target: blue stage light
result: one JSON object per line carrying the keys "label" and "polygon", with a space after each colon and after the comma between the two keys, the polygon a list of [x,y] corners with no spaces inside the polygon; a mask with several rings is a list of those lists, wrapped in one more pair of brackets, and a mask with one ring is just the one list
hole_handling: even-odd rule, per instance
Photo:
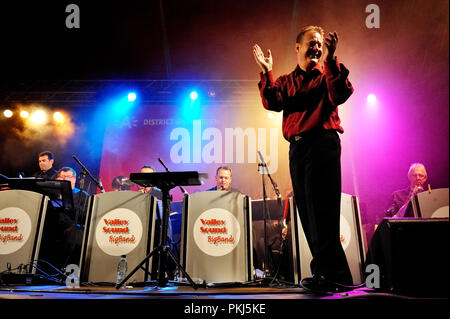
{"label": "blue stage light", "polygon": [[190,98],[193,100],[196,100],[198,97],[198,95],[196,91],[192,91],[190,94]]}
{"label": "blue stage light", "polygon": [[130,92],[128,95],[128,101],[131,102],[135,100],[136,98],[136,94],[134,92]]}

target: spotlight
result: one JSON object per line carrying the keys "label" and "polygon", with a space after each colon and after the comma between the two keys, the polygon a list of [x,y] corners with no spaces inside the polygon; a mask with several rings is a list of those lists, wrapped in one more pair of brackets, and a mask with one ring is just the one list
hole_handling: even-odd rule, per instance
{"label": "spotlight", "polygon": [[64,116],[61,112],[57,111],[58,112],[54,112],[53,117],[54,121],[58,123],[63,123],[64,121]]}
{"label": "spotlight", "polygon": [[23,118],[27,118],[29,116],[29,112],[25,110],[23,110],[20,112],[20,116]]}
{"label": "spotlight", "polygon": [[268,118],[273,119],[275,118],[275,115],[273,113],[269,113],[267,114]]}
{"label": "spotlight", "polygon": [[11,110],[7,109],[3,112],[3,113],[6,118],[9,118],[13,116],[13,112]]}
{"label": "spotlight", "polygon": [[375,103],[377,99],[375,95],[373,94],[369,94],[367,98],[367,102],[371,103]]}
{"label": "spotlight", "polygon": [[196,100],[198,97],[198,95],[196,91],[192,91],[190,94],[191,101],[192,100]]}
{"label": "spotlight", "polygon": [[36,111],[30,117],[33,122],[37,124],[43,124],[46,120],[46,113],[44,111],[40,110]]}
{"label": "spotlight", "polygon": [[128,101],[131,102],[135,100],[136,98],[136,94],[134,92],[130,92],[128,95]]}

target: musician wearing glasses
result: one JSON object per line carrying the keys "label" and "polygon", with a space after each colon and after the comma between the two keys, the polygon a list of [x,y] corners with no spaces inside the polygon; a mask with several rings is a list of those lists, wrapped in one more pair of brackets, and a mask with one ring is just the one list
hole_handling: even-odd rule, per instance
{"label": "musician wearing glasses", "polygon": [[61,239],[60,247],[62,247],[63,254],[61,262],[63,266],[70,264],[78,264],[81,252],[82,239],[83,235],[89,194],[87,192],[76,187],[76,173],[74,169],[68,166],[59,169],[56,180],[65,180],[70,181],[73,195],[74,210],[70,213],[64,212],[60,212],[58,221]]}
{"label": "musician wearing glasses", "polygon": [[427,174],[425,166],[421,163],[413,163],[410,167],[407,175],[409,182],[409,184],[407,188],[395,191],[392,195],[391,205],[386,211],[386,217],[410,217],[411,211],[407,210],[408,204],[411,198],[421,192],[425,190],[425,184],[427,180]]}

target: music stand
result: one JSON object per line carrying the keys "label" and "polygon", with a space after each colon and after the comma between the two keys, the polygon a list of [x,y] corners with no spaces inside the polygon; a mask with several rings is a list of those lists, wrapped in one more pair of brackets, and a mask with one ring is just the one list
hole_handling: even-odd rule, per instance
{"label": "music stand", "polygon": [[49,197],[51,201],[56,202],[65,210],[70,211],[74,209],[73,197],[71,185],[70,181],[60,180],[50,180],[39,178],[7,178],[7,183],[11,189],[16,189],[32,191],[45,195]]}
{"label": "music stand", "polygon": [[165,263],[165,255],[168,254],[182,272],[194,289],[197,289],[197,286],[181,265],[176,259],[170,250],[167,244],[167,239],[168,221],[170,210],[171,195],[169,193],[171,189],[178,186],[201,185],[202,183],[200,178],[207,178],[209,174],[200,174],[195,171],[186,171],[182,172],[163,172],[141,173],[130,173],[130,180],[143,187],[158,187],[162,192],[162,196],[163,210],[161,218],[161,228],[159,246],[153,249],[120,283],[116,284],[116,289],[119,289],[136,271],[140,269],[142,265],[156,253],[159,253],[158,272],[157,282],[160,287],[166,286],[167,282],[165,275],[166,266]]}

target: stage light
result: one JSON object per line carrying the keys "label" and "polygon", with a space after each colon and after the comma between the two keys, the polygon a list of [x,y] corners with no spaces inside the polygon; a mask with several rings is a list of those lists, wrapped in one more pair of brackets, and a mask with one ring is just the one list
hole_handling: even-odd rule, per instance
{"label": "stage light", "polygon": [[23,118],[27,118],[29,116],[29,112],[25,110],[23,110],[20,112],[20,116]]}
{"label": "stage light", "polygon": [[134,92],[130,92],[128,95],[128,101],[131,102],[135,100],[136,100],[136,94]]}
{"label": "stage light", "polygon": [[3,115],[7,118],[9,118],[13,116],[13,112],[11,110],[7,109],[3,112]]}
{"label": "stage light", "polygon": [[41,110],[37,110],[31,115],[30,119],[36,124],[42,124],[46,121],[47,117],[45,112]]}
{"label": "stage light", "polygon": [[64,116],[61,112],[57,111],[58,112],[54,112],[53,117],[53,119],[56,121],[54,122],[60,123],[64,123]]}
{"label": "stage light", "polygon": [[274,119],[275,117],[276,116],[272,113],[267,113],[268,118],[270,119]]}
{"label": "stage light", "polygon": [[198,97],[198,95],[196,91],[192,91],[190,94],[191,101],[192,100],[196,100]]}
{"label": "stage light", "polygon": [[367,98],[367,102],[372,104],[376,102],[377,99],[375,95],[373,94],[369,94]]}

